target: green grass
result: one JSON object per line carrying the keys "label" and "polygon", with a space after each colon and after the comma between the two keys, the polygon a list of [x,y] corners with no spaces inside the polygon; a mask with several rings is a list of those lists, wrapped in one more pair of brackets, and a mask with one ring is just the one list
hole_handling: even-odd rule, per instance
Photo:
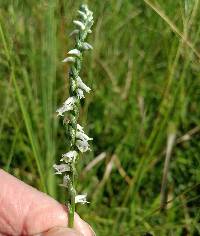
{"label": "green grass", "polygon": [[[200,235],[199,212],[200,202],[198,191],[200,184],[200,125],[200,83],[199,79],[200,53],[199,49],[200,39],[200,0],[166,0],[109,0],[88,0],[89,6],[94,11],[95,23],[89,42],[94,46],[93,52],[86,55],[83,68],[82,77],[93,90],[82,105],[80,122],[86,125],[89,136],[94,137],[92,153],[85,154],[79,167],[80,179],[78,189],[82,192],[87,192],[91,204],[76,208],[80,215],[90,223],[99,235],[124,235],[137,236],[149,232],[155,235]],[[66,151],[67,143],[61,120],[56,117],[55,111],[68,95],[67,67],[60,62],[74,43],[68,36],[72,29],[72,22],[81,1],[64,0],[38,1],[28,0],[6,1],[0,0],[0,130],[0,163],[1,167],[30,184],[63,202],[65,198],[63,190],[58,187],[59,178],[53,175],[52,164],[59,160],[61,154]],[[166,211],[160,212],[160,192],[167,145],[167,141],[172,134],[177,135],[172,147],[167,189],[169,202]],[[101,153],[106,153],[105,157],[88,171],[84,168]]]}

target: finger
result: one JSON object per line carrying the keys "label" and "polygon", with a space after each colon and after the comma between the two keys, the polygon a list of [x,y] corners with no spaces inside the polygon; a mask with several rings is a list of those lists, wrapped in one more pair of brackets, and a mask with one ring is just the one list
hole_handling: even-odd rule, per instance
{"label": "finger", "polygon": [[61,227],[57,228],[56,226],[56,228],[49,230],[49,231],[42,234],[40,235],[43,236],[85,236],[79,232],[74,230],[75,229],[63,228],[65,227],[59,228]]}
{"label": "finger", "polygon": [[[12,235],[27,235],[36,234],[40,232],[44,232],[54,227],[66,227],[68,222],[68,217],[67,212],[65,207],[64,207],[52,198],[45,194],[26,184],[12,176],[2,170],[0,170],[0,233]],[[85,235],[89,236],[93,235],[92,231],[88,228],[90,227],[77,215],[75,217],[74,228],[78,231]]]}

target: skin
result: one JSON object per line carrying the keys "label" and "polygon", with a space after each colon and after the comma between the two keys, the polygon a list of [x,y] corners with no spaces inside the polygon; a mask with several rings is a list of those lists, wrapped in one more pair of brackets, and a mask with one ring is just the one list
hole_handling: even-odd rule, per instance
{"label": "skin", "polygon": [[0,236],[11,236],[9,235],[18,236],[31,235],[58,236],[93,236],[94,234],[90,226],[85,222],[76,214],[75,217],[75,221],[74,230],[65,228],[67,224],[68,220],[67,212],[65,207],[52,198],[45,194],[28,185],[2,170],[0,170]]}

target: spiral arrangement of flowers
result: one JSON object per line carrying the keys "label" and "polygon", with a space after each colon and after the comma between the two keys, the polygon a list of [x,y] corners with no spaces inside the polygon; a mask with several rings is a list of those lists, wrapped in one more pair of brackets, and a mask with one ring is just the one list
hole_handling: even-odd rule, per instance
{"label": "spiral arrangement of flowers", "polygon": [[[75,203],[87,203],[86,196],[85,194],[81,195],[76,194],[75,184],[76,166],[77,162],[79,158],[79,152],[83,153],[90,150],[89,141],[93,139],[89,137],[85,134],[82,126],[78,122],[80,106],[80,100],[86,97],[84,93],[89,93],[91,89],[84,83],[79,75],[82,67],[83,55],[84,51],[89,50],[93,48],[86,40],[88,34],[92,32],[91,28],[93,24],[93,13],[88,9],[87,5],[82,5],[78,11],[79,19],[73,21],[77,28],[70,34],[75,36],[75,47],[68,52],[68,56],[62,61],[71,63],[71,67],[69,73],[69,92],[70,96],[57,111],[58,115],[64,117],[63,121],[66,123],[67,120],[67,127],[70,139],[70,149],[67,153],[63,154],[59,164],[52,165],[56,171],[55,173],[63,176],[63,183],[60,185],[67,188],[68,194],[68,203],[67,203],[69,211],[69,226],[73,227],[74,216],[75,208]],[[67,115],[67,119],[65,119],[66,114]]]}

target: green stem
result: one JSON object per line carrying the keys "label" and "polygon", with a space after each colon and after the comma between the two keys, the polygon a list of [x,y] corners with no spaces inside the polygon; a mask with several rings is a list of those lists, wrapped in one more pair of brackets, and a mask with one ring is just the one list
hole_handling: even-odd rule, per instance
{"label": "green stem", "polygon": [[[76,173],[75,163],[73,163],[73,165],[71,167],[71,172],[70,177],[71,175],[71,180],[69,192],[70,196],[68,203],[69,213],[69,221],[68,226],[71,228],[73,228],[74,223],[75,205],[75,198],[76,194],[75,187],[75,171]],[[72,70],[69,77],[70,77],[70,96],[76,96],[78,87],[77,88],[77,84],[76,79],[80,72],[81,68],[82,60],[82,56],[78,58],[77,59],[75,64],[72,68]],[[71,136],[70,134],[72,142],[71,143],[71,147],[74,151],[76,148],[76,139],[77,123],[79,116],[79,114],[80,102],[77,102],[76,106],[73,111],[70,118],[71,124]],[[75,88],[74,86],[75,83]]]}
{"label": "green stem", "polygon": [[73,171],[71,174],[71,179],[70,194],[69,210],[69,224],[68,224],[70,228],[73,228],[74,224],[74,220],[75,208],[75,194],[76,196],[75,189],[75,185],[74,187],[75,183],[74,184],[75,180],[75,175]]}

